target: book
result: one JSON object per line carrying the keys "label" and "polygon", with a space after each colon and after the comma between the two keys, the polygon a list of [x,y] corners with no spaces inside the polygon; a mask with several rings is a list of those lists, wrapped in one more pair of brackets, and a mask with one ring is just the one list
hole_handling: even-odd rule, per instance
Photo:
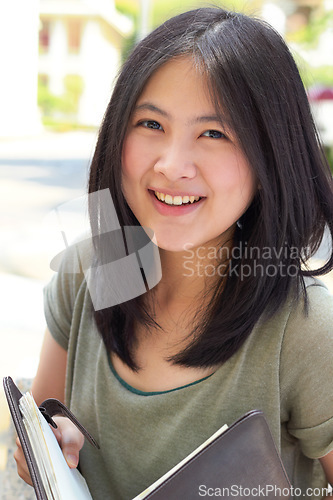
{"label": "book", "polygon": [[[132,500],[189,500],[203,496],[220,496],[236,498],[263,496],[270,499],[290,499],[291,488],[290,484],[263,413],[259,410],[251,410],[240,418],[230,426],[224,425],[214,433],[207,440],[160,478],[138,495]],[[75,500],[80,499],[87,500],[92,498],[85,481],[77,469],[69,469],[49,424],[54,424],[52,416],[59,414],[69,417],[83,433],[93,446],[99,447],[91,435],[62,403],[54,399],[48,399],[38,408],[30,393],[23,395],[10,377],[4,377],[4,388],[12,416],[27,462],[37,499],[42,500]]]}
{"label": "book", "polygon": [[165,482],[175,474],[190,461],[223,433],[228,427],[225,423],[221,428],[212,435],[192,452],[172,468],[160,478],[133,499],[134,500],[143,500],[147,498],[150,493],[152,493],[165,483]]}
{"label": "book", "polygon": [[71,469],[66,462],[56,438],[49,424],[56,427],[52,417],[56,415],[61,415],[69,418],[85,436],[94,447],[100,447],[93,437],[80,423],[69,409],[61,402],[52,398],[45,400],[38,408],[31,393],[22,394],[16,385],[10,377],[5,377],[3,381],[4,389],[10,412],[25,456],[37,500],[91,500],[92,498],[85,480],[77,468]]}
{"label": "book", "polygon": [[22,413],[23,421],[37,465],[47,497],[57,500],[70,500],[74,499],[91,500],[92,498],[84,478],[76,468],[72,469],[68,466],[57,441],[57,440],[48,423],[39,410],[35,402],[31,393],[25,393],[19,401],[19,407]]}
{"label": "book", "polygon": [[289,499],[291,495],[291,486],[276,447],[263,412],[259,410],[251,410],[228,427],[224,425],[206,441],[166,474],[137,496],[134,500],[191,500],[202,497],[251,498],[262,496],[271,500],[275,499]]}

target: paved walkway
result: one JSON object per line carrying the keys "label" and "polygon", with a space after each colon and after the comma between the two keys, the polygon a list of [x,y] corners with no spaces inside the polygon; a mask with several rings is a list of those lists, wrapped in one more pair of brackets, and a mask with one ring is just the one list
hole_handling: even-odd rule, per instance
{"label": "paved walkway", "polygon": [[[50,260],[56,253],[54,243],[58,240],[59,234],[53,235],[47,232],[42,220],[55,206],[79,196],[85,192],[88,166],[93,150],[96,137],[95,133],[78,132],[62,134],[45,133],[37,137],[0,140],[0,302],[1,306],[0,325],[0,377],[9,375],[16,379],[31,379],[35,373],[45,326],[43,312],[42,289],[53,273],[49,267]],[[3,389],[0,393],[0,500],[33,500],[35,496],[31,488],[18,478],[13,457],[14,432],[11,426]]]}
{"label": "paved walkway", "polygon": [[31,376],[35,362],[37,350],[40,344],[44,329],[42,298],[42,288],[53,274],[49,266],[50,261],[60,248],[61,236],[57,229],[49,231],[44,219],[55,206],[82,195],[86,188],[88,168],[97,134],[84,132],[75,132],[64,134],[45,133],[37,137],[0,141],[0,300],[2,312],[0,319],[0,337],[2,349],[0,351],[0,375]]}

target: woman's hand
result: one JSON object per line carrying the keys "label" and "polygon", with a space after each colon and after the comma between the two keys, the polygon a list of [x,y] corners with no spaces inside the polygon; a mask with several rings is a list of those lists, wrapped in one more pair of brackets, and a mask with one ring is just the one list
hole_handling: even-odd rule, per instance
{"label": "woman's hand", "polygon": [[[60,416],[52,418],[56,423],[58,427],[57,429],[51,428],[53,431],[61,448],[67,463],[71,469],[77,467],[79,460],[79,454],[84,442],[84,436],[68,418]],[[17,448],[14,454],[14,457],[16,461],[18,474],[27,484],[32,485],[32,482],[20,442],[18,437],[16,440]]]}
{"label": "woman's hand", "polygon": [[66,417],[60,416],[56,417],[56,415],[53,419],[57,425],[57,429],[52,428],[53,431],[61,448],[67,463],[70,468],[76,468],[78,464],[79,460],[79,453],[84,443],[84,436],[71,421]]}
{"label": "woman's hand", "polygon": [[16,441],[17,448],[14,454],[14,458],[16,462],[18,475],[28,484],[32,486],[32,483],[29,471],[26,462],[19,438],[17,436]]}
{"label": "woman's hand", "polygon": [[[327,479],[329,483],[333,486],[333,452],[330,452],[330,453],[323,457],[319,459],[324,470]],[[331,495],[323,498],[323,500],[327,499],[332,498],[333,494],[329,494]]]}

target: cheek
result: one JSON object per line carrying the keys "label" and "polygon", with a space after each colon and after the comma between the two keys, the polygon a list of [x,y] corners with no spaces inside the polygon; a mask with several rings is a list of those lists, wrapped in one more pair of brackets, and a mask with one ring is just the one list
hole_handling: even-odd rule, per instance
{"label": "cheek", "polygon": [[127,182],[136,181],[140,181],[145,173],[148,169],[151,155],[147,146],[143,140],[135,134],[129,134],[125,139],[122,154],[122,166],[123,178],[127,180]]}
{"label": "cheek", "polygon": [[252,201],[256,191],[257,184],[255,175],[249,167],[247,163],[237,161],[233,161],[227,165],[215,176],[215,190],[220,193],[221,200],[229,200],[230,206],[235,208],[237,206],[243,210],[249,206]]}
{"label": "cheek", "polygon": [[246,159],[238,151],[234,158],[233,164],[226,177],[226,184],[229,184],[230,189],[233,189],[247,203],[249,198],[253,198],[256,188],[256,179],[252,169],[249,165]]}
{"label": "cheek", "polygon": [[211,181],[215,187],[223,192],[235,193],[236,192],[248,192],[253,190],[253,186],[255,185],[254,176],[246,164],[241,164],[233,158],[232,161],[226,161],[222,164],[220,163],[214,171],[211,171]]}
{"label": "cheek", "polygon": [[123,178],[126,177],[130,177],[131,173],[132,170],[136,170],[132,167],[134,167],[134,156],[135,156],[134,152],[133,141],[130,137],[126,137],[124,141],[122,152],[122,170]]}
{"label": "cheek", "polygon": [[122,192],[127,202],[131,205],[130,201],[131,197],[131,183],[134,179],[133,178],[135,171],[134,157],[134,153],[132,145],[132,141],[128,138],[125,138],[122,151]]}

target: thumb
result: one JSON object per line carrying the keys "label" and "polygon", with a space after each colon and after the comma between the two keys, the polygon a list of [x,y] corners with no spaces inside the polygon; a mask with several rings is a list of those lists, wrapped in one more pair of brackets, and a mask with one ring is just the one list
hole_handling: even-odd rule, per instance
{"label": "thumb", "polygon": [[79,458],[79,450],[70,446],[65,446],[67,447],[63,447],[63,454],[67,463],[70,468],[75,468],[78,466]]}
{"label": "thumb", "polygon": [[62,451],[66,461],[70,468],[76,468],[78,464],[79,460],[79,453],[84,443],[84,436],[69,419],[63,418],[60,427],[59,425],[59,421],[56,422],[60,431],[61,435],[59,441]]}

